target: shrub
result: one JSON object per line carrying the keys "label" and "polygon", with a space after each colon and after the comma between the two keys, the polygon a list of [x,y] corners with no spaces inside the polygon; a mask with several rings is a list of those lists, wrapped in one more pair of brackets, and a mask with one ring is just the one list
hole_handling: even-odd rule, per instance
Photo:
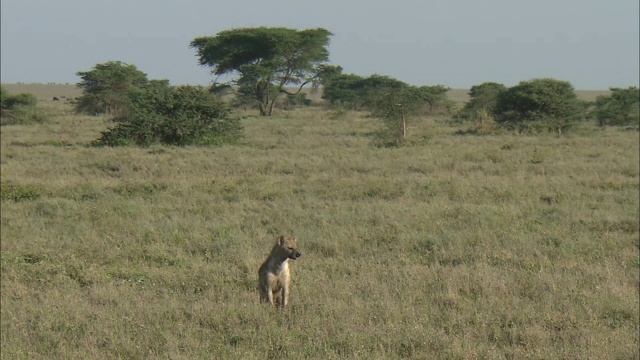
{"label": "shrub", "polygon": [[458,113],[456,114],[455,119],[460,120],[469,120],[482,123],[487,121],[491,116],[496,106],[499,96],[508,89],[503,84],[492,82],[486,82],[479,85],[472,86],[469,92],[470,99]]}
{"label": "shrub", "polygon": [[4,110],[6,105],[6,101],[9,96],[8,92],[5,88],[1,87],[0,88],[0,109]]}
{"label": "shrub", "polygon": [[367,78],[352,74],[340,74],[332,77],[325,83],[322,98],[328,101],[333,105],[339,105],[350,109],[359,110],[363,109],[370,110],[375,109],[378,104],[378,100],[387,94],[408,87],[406,83],[386,76],[378,75],[373,75]]}
{"label": "shrub", "polygon": [[198,86],[187,86],[171,87],[165,84],[157,83],[133,90],[128,93],[127,113],[115,119],[116,125],[102,133],[101,137],[93,143],[98,146],[114,146],[137,145],[146,146],[157,143],[182,146],[187,145],[213,145],[234,142],[240,139],[244,133],[239,119],[229,118],[226,106],[207,90]]}
{"label": "shrub", "polygon": [[3,110],[0,125],[29,125],[35,123],[41,123],[46,122],[49,118],[47,114],[43,110],[36,107],[23,106],[19,106],[14,108],[10,110]]}
{"label": "shrub", "polygon": [[3,103],[7,109],[14,109],[18,107],[35,107],[37,104],[37,98],[33,94],[27,93],[22,93],[12,96],[8,96]]}
{"label": "shrub", "polygon": [[640,124],[640,90],[636,87],[630,87],[628,88],[610,88],[611,94],[607,96],[599,96],[595,102],[595,115],[599,126],[634,126],[638,127]]}
{"label": "shrub", "polygon": [[568,82],[547,78],[521,82],[499,94],[493,113],[497,123],[506,128],[526,132],[533,132],[550,131],[562,133],[571,128],[580,117],[582,108],[577,98],[572,85]]}
{"label": "shrub", "polygon": [[37,99],[33,94],[27,93],[23,93],[15,95],[10,95],[4,88],[0,88],[0,114],[1,116],[0,125],[25,125],[35,123],[41,123],[46,121],[48,117],[41,109],[37,108]]}

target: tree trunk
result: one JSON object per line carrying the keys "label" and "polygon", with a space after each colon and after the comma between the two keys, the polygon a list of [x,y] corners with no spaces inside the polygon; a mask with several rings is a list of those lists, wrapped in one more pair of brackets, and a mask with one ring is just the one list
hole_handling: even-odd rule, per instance
{"label": "tree trunk", "polygon": [[272,99],[269,107],[268,116],[271,116],[272,114],[275,102],[276,98]]}
{"label": "tree trunk", "polygon": [[402,127],[402,139],[405,139],[406,137],[406,120],[404,112],[405,111],[401,111]]}
{"label": "tree trunk", "polygon": [[264,82],[260,82],[256,85],[255,92],[256,98],[259,102],[260,116],[269,116],[270,114],[268,111],[269,99],[268,88],[268,84]]}
{"label": "tree trunk", "polygon": [[268,116],[266,107],[264,103],[260,102],[259,105],[260,116]]}

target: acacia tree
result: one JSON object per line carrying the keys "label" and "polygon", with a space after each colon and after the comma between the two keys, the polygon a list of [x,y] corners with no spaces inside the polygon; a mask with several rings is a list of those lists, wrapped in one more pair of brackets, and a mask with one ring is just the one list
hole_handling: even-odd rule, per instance
{"label": "acacia tree", "polygon": [[[240,95],[249,96],[257,101],[261,116],[271,116],[277,97],[281,94],[297,95],[304,86],[319,79],[323,73],[334,68],[325,64],[329,55],[328,48],[330,32],[323,28],[299,30],[278,27],[274,28],[260,27],[256,28],[242,28],[223,31],[214,36],[197,37],[189,45],[196,50],[200,65],[210,67],[216,76],[233,75],[237,77],[225,84],[214,84],[214,88],[223,88],[234,85]],[[297,91],[291,92],[286,87],[292,85],[300,86]]]}
{"label": "acacia tree", "polygon": [[451,88],[441,85],[434,85],[432,86],[421,86],[417,89],[419,94],[418,98],[425,102],[428,106],[428,113],[433,114],[435,110],[439,107],[444,107],[444,109],[439,109],[442,110],[450,111],[450,105],[447,100],[447,93]]}
{"label": "acacia tree", "polygon": [[434,105],[446,102],[446,92],[450,89],[441,85],[416,87],[405,84],[403,87],[393,89],[377,97],[377,102],[372,114],[384,120],[385,126],[378,135],[378,139],[381,145],[386,146],[396,146],[402,144],[407,139],[408,133],[408,126],[419,117],[432,111]]}
{"label": "acacia tree", "polygon": [[333,105],[345,106],[352,109],[363,110],[374,110],[378,109],[381,99],[390,93],[399,91],[409,86],[409,85],[399,80],[387,76],[375,74],[367,78],[353,74],[348,74],[336,73],[322,79],[323,89],[323,93],[322,98],[328,101]]}
{"label": "acacia tree", "polygon": [[133,88],[140,87],[147,83],[147,75],[137,69],[135,65],[126,64],[119,61],[110,61],[105,63],[95,65],[93,70],[77,72],[77,75],[83,79],[76,85],[83,90],[83,94],[80,98],[76,107],[76,111],[90,113],[99,113],[104,112],[108,115],[118,116],[124,108],[127,100],[127,92]]}
{"label": "acacia tree", "polygon": [[378,108],[374,113],[378,114],[382,118],[386,125],[387,131],[383,131],[382,136],[387,145],[395,145],[399,144],[407,138],[407,121],[413,118],[426,108],[426,99],[424,89],[412,86],[407,86],[392,92],[391,92],[380,98]]}

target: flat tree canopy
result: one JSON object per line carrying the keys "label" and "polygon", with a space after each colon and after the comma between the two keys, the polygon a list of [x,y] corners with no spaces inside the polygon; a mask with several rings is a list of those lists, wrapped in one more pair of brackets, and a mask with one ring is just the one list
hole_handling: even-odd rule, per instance
{"label": "flat tree canopy", "polygon": [[[315,29],[299,30],[278,27],[274,28],[260,27],[256,28],[242,28],[223,31],[214,36],[197,37],[189,45],[196,50],[200,65],[212,67],[212,73],[218,76],[227,75],[237,75],[236,79],[223,85],[236,86],[239,93],[254,98],[258,102],[261,116],[271,116],[276,98],[282,93],[294,95],[300,92],[303,86],[318,79],[328,67],[323,63],[327,61],[329,56],[328,45],[331,34],[328,30],[320,28]],[[285,88],[289,85],[299,85],[297,92],[290,92]]]}

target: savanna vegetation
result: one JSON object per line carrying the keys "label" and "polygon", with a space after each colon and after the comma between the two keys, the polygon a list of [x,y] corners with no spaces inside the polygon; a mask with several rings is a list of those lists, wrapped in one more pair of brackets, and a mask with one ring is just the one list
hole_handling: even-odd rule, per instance
{"label": "savanna vegetation", "polygon": [[105,63],[96,64],[93,69],[86,71],[80,71],[75,74],[82,79],[77,85],[83,92],[75,105],[77,113],[94,114],[105,114],[113,116],[121,115],[126,112],[129,99],[128,95],[130,91],[135,90],[147,85],[149,81],[146,74],[141,71],[134,65],[125,63],[118,61],[110,61]]}
{"label": "savanna vegetation", "polygon": [[236,142],[243,136],[243,129],[239,118],[229,116],[229,111],[226,105],[207,90],[202,87],[184,85],[176,87],[169,86],[167,81],[152,81],[147,84],[128,92],[125,104],[126,113],[114,119],[115,125],[104,132],[93,144],[100,146],[114,146],[129,145],[148,146],[152,144],[183,145],[215,145]]}
{"label": "savanna vegetation", "polygon": [[626,88],[610,88],[610,95],[601,95],[596,98],[594,109],[599,126],[633,126],[638,127],[640,124],[640,90],[636,87],[630,87]]}
{"label": "savanna vegetation", "polygon": [[500,125],[507,129],[527,132],[550,131],[561,134],[575,125],[585,114],[570,82],[547,78],[524,81],[497,94],[497,100],[493,110],[493,116]]}
{"label": "savanna vegetation", "polygon": [[[234,29],[223,31],[213,36],[206,36],[195,38],[190,45],[197,53],[199,64],[211,68],[213,74],[219,77],[227,75],[238,77],[223,83],[214,83],[212,90],[217,93],[232,90],[244,102],[257,104],[261,116],[271,116],[278,97],[282,94],[295,97],[306,84],[313,83],[320,79],[323,74],[332,73],[336,70],[335,66],[326,65],[329,55],[328,47],[331,34],[328,30],[322,28],[302,30],[260,27]],[[297,91],[289,91],[288,86],[297,86]]]}
{"label": "savanna vegetation", "polygon": [[33,94],[26,92],[15,94],[10,94],[4,87],[0,87],[0,125],[11,125],[24,124],[41,123],[47,120],[48,118],[47,114],[40,110],[37,106],[38,100]]}
{"label": "savanna vegetation", "polygon": [[[304,106],[265,118],[252,111],[231,110],[233,116],[240,117],[245,136],[238,142],[213,147],[188,145],[92,146],[95,140],[115,125],[111,117],[76,114],[73,104],[39,100],[38,107],[51,116],[48,122],[2,126],[0,140],[1,210],[1,355],[5,359],[220,358],[501,359],[638,359],[639,140],[636,128],[625,126],[598,127],[596,118],[577,122],[569,132],[524,132],[504,129],[479,136],[467,131],[475,122],[452,121],[452,115],[412,115],[403,146],[379,147],[375,140],[384,123],[368,111]],[[277,236],[286,233],[296,234],[303,256],[292,265],[293,285],[290,307],[281,313],[258,302],[257,270]],[[140,103],[148,105],[149,93],[143,91]],[[491,109],[492,101],[477,107]]]}
{"label": "savanna vegetation", "polygon": [[[617,89],[582,99],[569,82],[553,79],[531,79],[510,87],[491,82],[471,87],[466,102],[457,101],[444,85],[413,86],[384,75],[363,76],[342,73],[342,68],[327,64],[329,31],[257,28],[232,30],[192,41],[200,64],[234,80],[209,87],[171,86],[167,80],[151,80],[133,65],[112,61],[79,73],[81,96],[63,96],[2,90],[2,125],[0,137],[1,357],[9,359],[216,358],[365,359],[638,359],[639,317],[639,185],[638,89]],[[281,311],[258,302],[257,271],[278,235],[295,234],[303,256],[292,265],[293,283],[289,307]],[[4,122],[16,109],[25,107],[46,114],[46,120]]]}

